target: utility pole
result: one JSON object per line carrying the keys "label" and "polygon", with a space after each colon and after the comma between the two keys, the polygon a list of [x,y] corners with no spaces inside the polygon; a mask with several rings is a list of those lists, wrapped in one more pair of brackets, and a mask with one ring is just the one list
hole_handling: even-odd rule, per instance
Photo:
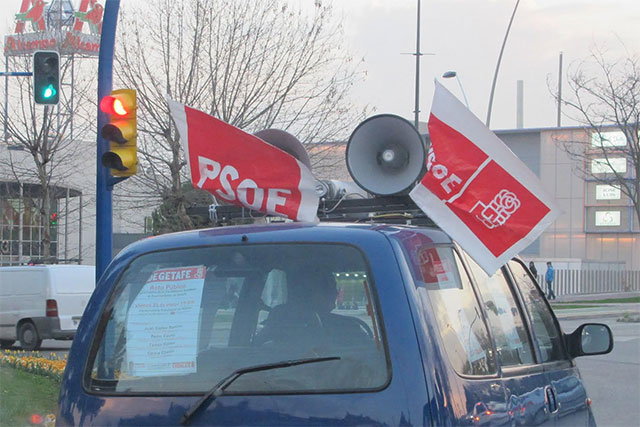
{"label": "utility pole", "polygon": [[421,0],[417,0],[417,13],[416,46],[416,50],[413,54],[416,58],[415,85],[415,94],[414,117],[414,125],[417,131],[418,130],[419,122],[419,115],[420,111],[419,104],[419,95],[420,73],[420,57],[426,55],[436,55],[433,53],[422,53],[420,50],[420,31],[421,9]]}
{"label": "utility pole", "polygon": [[563,52],[560,52],[559,57],[558,85],[557,106],[557,128],[561,127],[561,116],[562,94],[562,79],[563,57]]}

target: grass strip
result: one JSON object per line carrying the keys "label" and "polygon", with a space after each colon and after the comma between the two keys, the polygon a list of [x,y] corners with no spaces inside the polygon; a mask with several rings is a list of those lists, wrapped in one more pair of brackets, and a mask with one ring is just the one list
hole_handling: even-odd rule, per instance
{"label": "grass strip", "polygon": [[[636,297],[620,298],[613,298],[594,300],[583,300],[587,304],[595,304],[618,303],[640,303],[640,296]],[[583,302],[579,300],[573,300],[575,301],[554,302],[554,304],[578,304]]]}
{"label": "grass strip", "polygon": [[553,303],[551,307],[555,310],[574,309],[587,308],[602,307],[598,305],[582,304]]}
{"label": "grass strip", "polygon": [[32,426],[32,416],[38,416],[45,420],[52,420],[57,410],[57,403],[60,383],[50,378],[35,374],[29,373],[8,366],[0,366],[0,426]]}

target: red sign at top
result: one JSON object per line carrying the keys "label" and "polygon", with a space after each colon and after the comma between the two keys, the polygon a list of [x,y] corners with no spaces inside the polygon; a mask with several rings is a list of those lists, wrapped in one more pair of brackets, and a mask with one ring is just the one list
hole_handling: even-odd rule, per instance
{"label": "red sign at top", "polygon": [[103,14],[104,12],[104,7],[96,0],[82,0],[79,9],[75,14],[75,19],[73,31],[80,32],[82,31],[84,23],[87,23],[91,34],[101,34]]}
{"label": "red sign at top", "polygon": [[[20,12],[15,15],[16,22],[14,34],[6,35],[4,39],[4,52],[6,56],[19,56],[32,54],[39,50],[56,50],[62,55],[66,55],[79,53],[83,55],[97,56],[99,52],[100,37],[104,10],[103,5],[96,0],[80,0],[79,10],[74,10],[69,3],[55,3],[51,1],[47,3],[43,0],[22,0]],[[58,14],[58,8],[62,4],[62,20]],[[73,19],[72,25],[62,24],[69,21]],[[85,24],[88,31],[84,32]]]}
{"label": "red sign at top", "polygon": [[[20,12],[15,15],[16,21],[15,34],[24,34],[28,23],[33,33],[42,32],[47,30],[45,14],[49,12],[45,10],[46,4],[44,0],[22,0]],[[74,22],[73,27],[73,32],[82,32],[85,23],[88,25],[89,33],[95,35],[101,34],[104,6],[96,0],[81,0],[78,11],[73,11]],[[69,13],[65,9],[64,13]]]}
{"label": "red sign at top", "polygon": [[34,32],[45,31],[46,27],[44,19],[44,8],[45,4],[43,0],[22,0],[22,4],[19,13],[15,15],[16,21],[15,33],[24,33],[25,25],[29,21]]}

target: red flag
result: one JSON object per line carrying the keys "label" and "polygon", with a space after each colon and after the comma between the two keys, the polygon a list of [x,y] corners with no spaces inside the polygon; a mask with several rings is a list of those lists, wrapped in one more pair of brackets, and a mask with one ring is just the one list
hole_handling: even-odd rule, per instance
{"label": "red flag", "polygon": [[168,99],[170,110],[180,135],[191,175],[193,187],[204,189],[231,203],[269,214],[283,216],[299,221],[315,221],[319,200],[315,190],[315,181],[309,169],[292,156],[256,137],[202,112]]}
{"label": "red flag", "polygon": [[413,200],[437,224],[454,239],[490,274],[531,243],[556,219],[560,212],[549,195],[544,191],[538,178],[506,147],[502,141],[481,122],[443,86],[437,83],[429,123],[431,145],[427,160],[428,172],[410,194]]}

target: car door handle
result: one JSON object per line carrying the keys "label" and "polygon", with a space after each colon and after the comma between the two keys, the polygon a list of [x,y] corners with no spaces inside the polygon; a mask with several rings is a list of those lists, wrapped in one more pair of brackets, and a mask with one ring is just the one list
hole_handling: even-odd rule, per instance
{"label": "car door handle", "polygon": [[545,389],[545,400],[550,414],[552,414],[556,413],[559,409],[559,405],[557,399],[556,394],[554,390],[551,386],[546,386]]}

